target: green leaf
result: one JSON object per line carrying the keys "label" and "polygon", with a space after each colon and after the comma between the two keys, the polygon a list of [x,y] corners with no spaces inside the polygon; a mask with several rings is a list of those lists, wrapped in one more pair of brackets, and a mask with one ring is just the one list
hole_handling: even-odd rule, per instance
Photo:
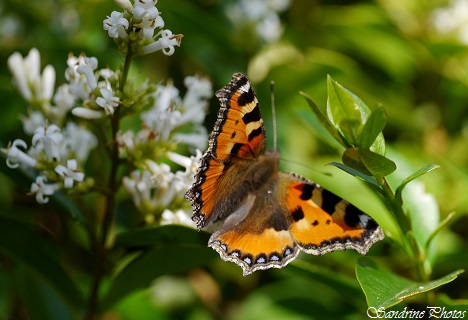
{"label": "green leaf", "polygon": [[80,292],[72,280],[62,267],[59,259],[51,255],[46,243],[36,236],[31,228],[24,224],[0,217],[0,252],[14,261],[28,269],[31,273],[45,281],[57,294],[61,298],[71,307],[78,311],[84,304],[84,299]]}
{"label": "green leaf", "polygon": [[420,169],[402,181],[402,182],[397,188],[395,192],[395,198],[400,204],[400,206],[402,202],[401,197],[402,192],[404,188],[408,183],[425,174],[435,169],[437,169],[441,167],[435,163],[427,165],[426,166]]}
{"label": "green leaf", "polygon": [[339,124],[344,120],[357,120],[361,123],[363,123],[361,119],[360,107],[346,89],[339,84],[335,81],[328,75],[327,82],[327,90],[328,94],[327,105],[327,111],[328,117],[332,124],[337,128],[339,128]]}
{"label": "green leaf", "polygon": [[438,279],[425,282],[416,282],[402,277],[380,267],[370,259],[365,257],[359,259],[356,269],[356,276],[366,297],[367,303],[369,307],[373,307],[377,309],[381,307],[387,308],[397,304],[409,297],[417,295],[421,293],[426,292],[448,283],[456,279],[464,270],[458,270]]}
{"label": "green leaf", "polygon": [[[424,184],[420,181],[412,179],[425,172],[424,168],[415,172],[408,162],[408,160],[392,148],[388,148],[388,153],[397,164],[399,170],[394,174],[388,177],[388,181],[395,187],[396,192],[395,199],[396,204],[402,206],[408,220],[411,224],[411,230],[418,246],[422,251],[428,248],[429,250],[424,252],[425,264],[433,265],[437,259],[437,255],[439,251],[434,244],[430,247],[425,246],[430,236],[440,223],[440,217],[439,208],[436,198],[431,194],[427,192]],[[425,167],[428,168],[432,167],[432,165]],[[402,181],[406,181],[402,185]],[[406,182],[413,181],[410,183]]]}
{"label": "green leaf", "polygon": [[205,246],[201,247],[197,245],[170,245],[150,248],[144,252],[138,257],[127,265],[117,276],[112,283],[110,289],[102,301],[101,306],[102,310],[107,309],[121,298],[137,289],[148,287],[155,278],[163,275],[186,271],[196,267],[205,265],[211,260],[218,257],[216,252],[207,247],[205,242]]}
{"label": "green leaf", "polygon": [[453,212],[449,214],[448,215],[443,221],[442,220],[436,228],[437,229],[433,230],[426,241],[425,247],[425,251],[429,251],[428,250],[432,241],[437,234],[446,226],[453,221],[453,219],[457,213]]}
{"label": "green leaf", "polygon": [[334,162],[332,162],[328,165],[332,165],[362,180],[378,187],[379,187],[379,185],[375,179],[375,178],[369,175],[364,174],[359,171],[340,163]]}
{"label": "green leaf", "polygon": [[177,225],[167,225],[123,233],[118,236],[115,243],[115,248],[148,248],[135,259],[127,264],[123,270],[118,274],[103,301],[104,308],[108,308],[118,300],[127,294],[137,289],[143,288],[148,286],[152,280],[161,275],[189,270],[194,267],[204,265],[217,256],[216,252],[206,246],[210,236],[208,233],[183,226]]}
{"label": "green leaf", "polygon": [[[454,300],[450,298],[450,297],[443,293],[437,295],[437,303],[436,301],[437,306],[444,307],[448,310],[455,310],[463,312],[468,313],[468,300],[466,299]],[[459,317],[457,318],[461,318],[463,317]]]}
{"label": "green leaf", "polygon": [[[377,108],[373,119],[371,119],[365,134],[365,140],[361,141],[359,136],[372,114],[371,110],[360,98],[350,91],[328,77],[328,90],[327,111],[328,117],[332,123],[344,137],[348,145],[350,144],[356,147],[362,147],[361,142],[365,142],[365,149],[371,148],[371,150],[381,155],[385,155],[385,143],[381,130],[375,135],[380,126],[385,126],[385,117],[382,122],[382,114],[385,116],[382,108]],[[372,140],[371,144],[366,140]]]}
{"label": "green leaf", "polygon": [[154,227],[123,233],[116,238],[115,247],[141,247],[150,246],[158,244],[167,245],[194,245],[207,246],[208,241],[210,236],[207,232],[194,230],[194,229],[179,225],[166,225],[164,226]]}
{"label": "green leaf", "polygon": [[351,278],[343,274],[339,274],[326,268],[301,260],[297,259],[288,266],[289,271],[295,274],[300,275],[310,280],[314,280],[322,283],[332,288],[333,288],[348,299],[359,299],[360,289],[354,278]]}
{"label": "green leaf", "polygon": [[[369,119],[372,115],[372,111],[362,99],[346,88],[342,87],[351,97],[354,100],[355,104],[359,109],[361,120],[361,124],[364,125],[369,121]],[[385,155],[385,142],[384,137],[382,133],[377,135],[374,141],[370,147],[370,150],[382,155]],[[362,132],[362,126],[360,126],[361,130]]]}
{"label": "green leaf", "polygon": [[[377,138],[382,132],[386,124],[386,116],[384,108],[380,107],[373,111],[362,128],[362,129],[359,135],[359,147],[366,149],[369,149],[374,143]],[[385,155],[385,150],[372,150],[381,155]]]}
{"label": "green leaf", "polygon": [[[305,93],[301,92],[300,93],[306,100],[317,119],[320,123],[336,141],[340,143],[343,147],[348,147],[343,139],[339,133],[333,125],[328,119],[326,115],[326,110],[322,110],[313,100],[312,98]],[[332,146],[334,144],[328,143]],[[326,135],[322,135],[325,137],[326,139]],[[318,131],[321,132],[320,128]]]}
{"label": "green leaf", "polygon": [[79,310],[72,311],[68,307],[56,294],[41,278],[36,276],[32,273],[27,271],[20,267],[15,277],[16,289],[21,296],[21,300],[27,311],[32,317],[32,319],[63,320],[69,320],[78,319]]}
{"label": "green leaf", "polygon": [[348,166],[357,170],[367,175],[371,175],[375,177],[378,182],[381,178],[390,174],[396,170],[396,166],[394,162],[387,158],[369,150],[360,148],[350,148],[345,151],[342,157],[343,163]]}
{"label": "green leaf", "polygon": [[347,137],[347,141],[353,146],[357,146],[358,144],[358,132],[361,128],[361,124],[360,120],[354,119],[342,119],[339,124],[339,128],[344,137]]}

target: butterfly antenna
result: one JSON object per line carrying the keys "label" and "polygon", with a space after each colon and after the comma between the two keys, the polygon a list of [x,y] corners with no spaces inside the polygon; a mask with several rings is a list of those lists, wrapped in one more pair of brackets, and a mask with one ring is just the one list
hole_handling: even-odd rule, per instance
{"label": "butterfly antenna", "polygon": [[270,84],[271,104],[272,111],[273,131],[273,150],[277,150],[277,125],[276,116],[275,101],[274,88],[275,84],[273,80],[272,80]]}

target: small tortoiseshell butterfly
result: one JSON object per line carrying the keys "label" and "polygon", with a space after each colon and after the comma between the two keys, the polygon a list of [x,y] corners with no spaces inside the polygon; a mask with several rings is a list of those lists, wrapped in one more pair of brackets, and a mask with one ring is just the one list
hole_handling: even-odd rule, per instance
{"label": "small tortoiseshell butterfly", "polygon": [[364,255],[373,244],[384,237],[382,230],[372,218],[351,204],[309,180],[294,174],[278,171],[280,156],[279,151],[265,151],[266,140],[263,122],[257,98],[247,77],[240,73],[235,73],[230,83],[215,94],[222,104],[209,141],[209,148],[201,159],[199,169],[192,186],[185,195],[186,199],[191,201],[194,213],[192,218],[199,229],[219,220],[220,224],[209,240],[208,245],[217,251],[223,260],[234,262],[242,268],[244,275],[273,267],[282,268],[294,259],[301,250],[309,254],[320,255],[337,250],[353,249]]}

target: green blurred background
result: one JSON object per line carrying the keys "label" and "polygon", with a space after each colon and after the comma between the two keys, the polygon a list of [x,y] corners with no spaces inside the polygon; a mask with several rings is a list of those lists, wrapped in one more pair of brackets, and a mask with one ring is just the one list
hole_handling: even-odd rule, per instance
{"label": "green blurred background", "polygon": [[[426,192],[435,195],[442,219],[452,212],[457,212],[456,222],[443,232],[437,243],[437,257],[434,263],[434,278],[467,266],[468,193],[468,1],[425,1],[419,0],[333,1],[253,1],[249,4],[269,5],[268,14],[276,15],[265,30],[272,31],[279,20],[282,29],[266,38],[261,33],[262,14],[256,16],[244,1],[186,0],[160,0],[157,6],[170,30],[184,35],[181,47],[170,58],[158,53],[134,59],[131,71],[135,78],[157,82],[172,78],[177,87],[183,88],[183,77],[197,73],[210,77],[216,90],[224,86],[235,72],[244,72],[250,77],[261,103],[270,147],[273,136],[271,121],[269,82],[274,79],[278,125],[278,145],[284,159],[283,168],[309,177],[362,208],[376,219],[388,234],[392,229],[392,221],[385,221],[382,205],[361,183],[336,169],[323,166],[331,161],[339,161],[339,153],[321,140],[305,119],[308,106],[298,91],[306,92],[319,104],[326,105],[326,80],[327,74],[362,98],[371,107],[382,103],[387,113],[388,124],[384,131],[389,151],[387,156],[401,165],[393,177],[396,182],[427,163],[438,163],[442,168],[423,177]],[[262,272],[243,279],[239,266],[216,259],[208,268],[156,279],[150,290],[139,291],[124,298],[106,315],[110,319],[146,319],[183,317],[191,319],[228,318],[232,319],[325,318],[365,318],[365,299],[353,274],[358,255],[354,252],[336,252],[323,257],[300,256],[315,266],[310,276],[303,276],[295,266]],[[12,78],[6,66],[7,57],[17,50],[25,56],[31,47],[38,47],[43,65],[52,64],[57,72],[57,84],[63,83],[68,53],[98,57],[100,68],[108,65],[115,70],[122,60],[112,40],[102,28],[102,22],[113,10],[122,11],[111,0],[62,1],[58,0],[24,1],[3,0],[0,4],[0,92],[3,113],[0,119],[0,142],[3,148],[10,141],[24,136],[18,115],[26,113],[26,105],[12,85]],[[28,186],[17,185],[5,175],[0,174],[0,211],[26,219],[45,219],[57,228],[65,228],[65,219],[34,203],[34,199],[27,198]],[[5,314],[14,299],[24,299],[24,291],[10,287],[28,280],[11,281],[12,269],[21,268],[0,254],[0,315]],[[371,249],[371,256],[381,260],[391,269],[405,273],[404,261],[388,238]],[[468,276],[462,274],[460,278],[444,287],[443,291],[453,299],[467,299]],[[55,250],[66,250],[67,244],[56,245],[70,234],[63,230],[54,230],[53,237],[42,229],[42,234]],[[213,97],[206,123],[210,131],[215,120],[218,103]],[[331,279],[338,279],[350,284],[345,295]],[[45,286],[36,283],[40,295],[54,297]],[[325,176],[320,172],[331,172],[332,177]]]}

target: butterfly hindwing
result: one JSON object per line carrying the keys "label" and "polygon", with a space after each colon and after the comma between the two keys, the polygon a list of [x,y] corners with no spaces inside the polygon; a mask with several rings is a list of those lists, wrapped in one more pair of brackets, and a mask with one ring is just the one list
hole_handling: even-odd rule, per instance
{"label": "butterfly hindwing", "polygon": [[364,255],[375,242],[383,239],[382,231],[376,222],[369,216],[356,207],[339,197],[309,180],[292,174],[280,173],[288,184],[286,196],[287,212],[291,234],[299,247],[307,253],[318,255],[337,250],[353,249]]}
{"label": "butterfly hindwing", "polygon": [[266,269],[273,267],[281,268],[296,257],[299,252],[299,248],[296,244],[289,230],[288,222],[285,217],[285,207],[277,200],[274,182],[271,186],[272,192],[258,195],[250,193],[242,204],[222,222],[219,228],[210,238],[209,245],[219,253],[223,260],[234,262],[242,267],[245,276],[257,270]]}
{"label": "butterfly hindwing", "polygon": [[351,204],[316,184],[304,178],[291,174],[279,172],[279,176],[269,181],[267,186],[257,193],[250,193],[240,207],[230,214],[221,224],[216,232],[210,238],[209,245],[220,253],[223,260],[234,262],[242,267],[245,276],[257,270],[267,269],[272,267],[281,268],[294,259],[301,249],[309,254],[320,255],[337,250],[353,249],[362,254],[366,253],[373,243],[383,238],[382,230],[372,218]]}

